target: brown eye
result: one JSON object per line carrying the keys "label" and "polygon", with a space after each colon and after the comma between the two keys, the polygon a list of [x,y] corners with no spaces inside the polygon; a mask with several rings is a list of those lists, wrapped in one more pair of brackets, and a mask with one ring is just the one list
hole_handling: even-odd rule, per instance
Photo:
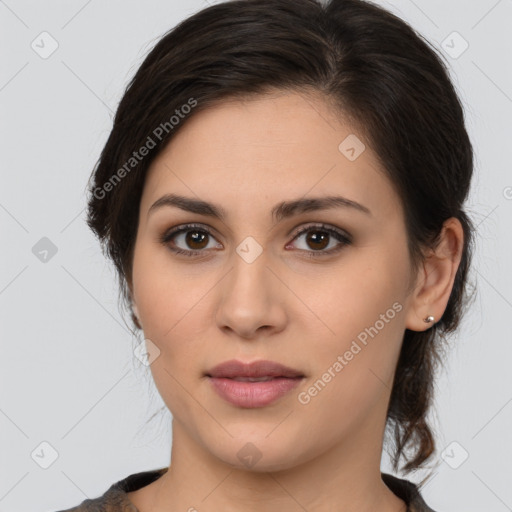
{"label": "brown eye", "polygon": [[199,249],[204,249],[207,244],[208,243],[204,244],[206,239],[206,242],[209,235],[203,231],[196,230],[194,231],[186,231],[185,241],[186,245],[194,250]]}
{"label": "brown eye", "polygon": [[306,237],[306,241],[310,246],[312,248],[316,250],[320,250],[324,249],[328,244],[330,234],[324,231],[310,231]]}
{"label": "brown eye", "polygon": [[209,231],[201,226],[191,225],[185,225],[169,230],[160,237],[160,241],[163,245],[168,246],[170,250],[176,253],[191,256],[197,255],[203,252],[208,252],[204,249],[207,249],[218,247],[215,243],[212,247],[208,247],[209,243],[215,239]]}
{"label": "brown eye", "polygon": [[295,241],[300,239],[304,234],[304,240],[303,247],[299,247],[300,250],[306,252],[309,257],[327,256],[339,251],[352,243],[351,236],[336,228],[323,225],[313,225],[302,229],[293,239]]}

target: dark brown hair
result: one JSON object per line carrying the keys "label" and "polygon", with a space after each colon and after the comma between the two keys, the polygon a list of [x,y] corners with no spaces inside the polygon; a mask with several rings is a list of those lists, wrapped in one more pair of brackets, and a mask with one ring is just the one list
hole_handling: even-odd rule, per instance
{"label": "dark brown hair", "polygon": [[[370,2],[359,0],[333,0],[323,3],[313,0],[237,0],[213,5],[186,19],[162,37],[148,55],[128,85],[116,113],[112,130],[91,178],[87,221],[116,267],[124,307],[130,307],[132,257],[138,222],[139,206],[146,173],[154,158],[191,116],[226,99],[236,99],[273,90],[318,93],[335,113],[351,121],[380,159],[388,177],[398,192],[404,209],[411,263],[414,271],[420,267],[425,250],[437,244],[444,220],[454,216],[462,223],[464,238],[462,257],[444,315],[429,329],[423,332],[406,330],[394,380],[387,416],[387,428],[392,427],[394,448],[393,461],[395,471],[402,456],[405,460],[404,472],[421,467],[433,454],[436,445],[426,416],[432,401],[434,375],[448,334],[458,327],[464,307],[468,306],[467,279],[471,259],[474,227],[462,207],[469,191],[473,168],[473,151],[465,126],[463,109],[449,77],[448,69],[433,46],[401,19]],[[133,152],[146,147],[145,155],[135,158]]]}

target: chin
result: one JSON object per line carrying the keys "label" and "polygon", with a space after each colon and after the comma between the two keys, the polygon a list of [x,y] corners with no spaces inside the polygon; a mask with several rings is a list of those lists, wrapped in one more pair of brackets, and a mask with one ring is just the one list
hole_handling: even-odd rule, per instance
{"label": "chin", "polygon": [[[303,444],[299,440],[295,441],[290,437],[283,439],[277,436],[271,439],[272,435],[267,437],[269,430],[260,436],[243,435],[239,437],[231,438],[224,443],[215,442],[210,445],[210,452],[220,460],[231,467],[256,473],[262,473],[280,471],[289,469],[299,464],[307,459]],[[297,446],[301,446],[301,451],[297,451]]]}

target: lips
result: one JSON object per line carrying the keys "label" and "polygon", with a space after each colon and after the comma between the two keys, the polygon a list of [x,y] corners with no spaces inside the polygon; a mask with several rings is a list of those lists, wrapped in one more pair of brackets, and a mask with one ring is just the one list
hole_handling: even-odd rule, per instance
{"label": "lips", "polygon": [[275,362],[266,360],[255,361],[251,363],[246,363],[236,360],[228,360],[216,366],[206,373],[206,376],[216,378],[227,378],[240,381],[255,382],[271,380],[277,378],[301,378],[305,376],[302,372]]}
{"label": "lips", "polygon": [[214,390],[219,396],[232,405],[241,408],[255,408],[268,406],[289,393],[300,384],[305,375],[301,372],[275,362],[263,360],[250,363],[245,363],[235,360],[230,360],[218,365],[205,374]]}

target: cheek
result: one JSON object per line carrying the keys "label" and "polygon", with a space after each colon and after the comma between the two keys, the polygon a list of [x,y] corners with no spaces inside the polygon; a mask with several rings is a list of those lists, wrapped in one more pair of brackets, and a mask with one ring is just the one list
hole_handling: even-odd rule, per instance
{"label": "cheek", "polygon": [[162,340],[172,336],[177,327],[187,318],[190,313],[201,307],[200,303],[208,287],[208,273],[203,273],[203,278],[198,279],[183,271],[183,265],[171,263],[171,259],[166,250],[146,242],[136,245],[133,264],[133,281],[134,295],[143,324],[146,337]]}
{"label": "cheek", "polygon": [[[312,310],[321,312],[322,330],[326,335],[318,336],[314,348],[315,374],[312,380],[313,387],[308,390],[304,400],[309,402],[316,414],[343,422],[350,410],[351,422],[358,413],[364,415],[391,389],[393,376],[400,350],[404,331],[405,293],[405,278],[408,266],[406,261],[397,261],[397,254],[385,258],[380,250],[378,258],[360,258],[352,265],[347,265],[347,272],[340,271],[339,278],[327,281],[319,288],[321,292],[310,296],[308,302]],[[312,353],[310,340],[301,347],[304,353]],[[337,404],[332,409],[325,404]]]}
{"label": "cheek", "polygon": [[208,300],[208,291],[219,281],[218,277],[204,271],[199,275],[183,271],[183,264],[171,264],[164,251],[150,247],[138,246],[134,255],[133,275],[134,295],[144,330],[144,337],[154,343],[160,351],[159,357],[152,363],[150,367],[155,383],[168,407],[180,410],[182,406],[186,408],[187,399],[181,386],[191,389],[197,385],[198,379],[206,369],[202,364],[205,356],[205,346],[212,343],[205,330],[211,329],[213,320]]}
{"label": "cheek", "polygon": [[188,280],[172,266],[156,264],[155,258],[148,258],[141,249],[134,257],[133,280],[135,297],[144,329],[144,338],[151,340],[160,350],[159,356],[155,359],[150,368],[155,384],[166,406],[179,418],[187,418],[191,412],[191,403],[189,394],[183,390],[193,391],[197,385],[198,379],[204,369],[200,365],[204,344],[205,337],[203,332],[205,319],[205,294],[209,287],[207,277],[203,280]]}
{"label": "cheek", "polygon": [[381,245],[373,250],[353,252],[337,266],[324,271],[313,279],[304,279],[300,277],[294,282],[294,292],[305,301],[310,311],[314,313],[313,320],[326,341],[326,352],[334,347],[340,349],[360,334],[360,339],[364,341],[366,331],[376,324],[377,329],[385,337],[392,332],[399,333],[402,325],[402,315],[398,314],[404,307],[408,262],[398,251],[386,253]]}
{"label": "cheek", "polygon": [[333,341],[328,343],[318,339],[318,350],[312,351],[310,345],[308,350],[314,363],[315,370],[301,396],[297,400],[299,408],[311,424],[310,429],[320,432],[327,443],[334,436],[363,428],[371,417],[377,422],[380,414],[384,415],[400,350],[403,333],[403,308],[398,300],[392,304],[383,296],[380,303],[351,303],[352,310],[347,316],[342,312],[337,314],[338,322],[331,317],[336,336],[332,336]]}

